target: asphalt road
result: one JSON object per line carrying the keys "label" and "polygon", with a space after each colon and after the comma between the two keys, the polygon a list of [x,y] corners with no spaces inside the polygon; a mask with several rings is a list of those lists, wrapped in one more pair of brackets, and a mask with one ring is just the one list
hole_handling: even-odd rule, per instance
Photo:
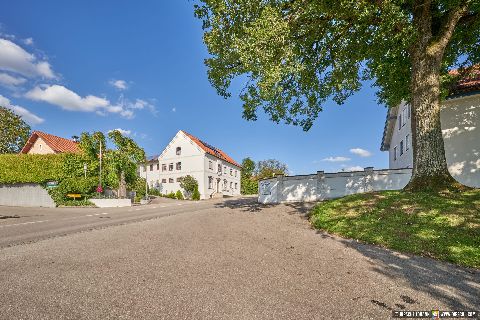
{"label": "asphalt road", "polygon": [[232,199],[224,201],[205,201],[200,203],[169,201],[125,209],[36,209],[0,208],[0,215],[17,215],[21,218],[0,219],[0,319],[391,319],[392,310],[480,309],[480,274],[478,270],[465,269],[426,258],[404,255],[374,246],[360,244],[313,230],[302,216],[307,207],[292,205],[265,206],[256,204],[252,199]]}

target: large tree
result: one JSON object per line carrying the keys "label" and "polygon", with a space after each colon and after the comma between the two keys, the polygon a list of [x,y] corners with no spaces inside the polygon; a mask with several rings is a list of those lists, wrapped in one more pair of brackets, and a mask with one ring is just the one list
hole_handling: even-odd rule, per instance
{"label": "large tree", "polygon": [[13,153],[18,153],[22,149],[29,137],[31,128],[21,117],[17,115],[11,110],[4,107],[0,106],[0,154]]}
{"label": "large tree", "polygon": [[273,177],[277,175],[284,175],[288,174],[288,169],[287,165],[277,160],[273,159],[269,159],[265,160],[262,160],[257,162],[255,173],[256,171],[256,176],[257,180],[259,180]]}
{"label": "large tree", "polygon": [[234,78],[246,79],[245,86],[240,94],[243,104],[243,117],[250,120],[257,119],[257,109],[263,108],[273,121],[278,122],[282,120],[309,130],[325,102],[330,98],[340,104],[360,88],[363,80],[372,80],[377,89],[379,101],[391,108],[404,101],[411,103],[414,159],[412,178],[408,187],[413,190],[423,188],[437,189],[454,186],[454,180],[448,172],[440,123],[440,102],[447,95],[449,85],[455,80],[448,71],[454,67],[459,67],[461,77],[473,65],[480,62],[480,0],[474,0],[283,0],[198,0],[195,11],[197,17],[203,20],[204,40],[211,55],[206,61],[210,81],[221,96],[230,97],[229,87]]}

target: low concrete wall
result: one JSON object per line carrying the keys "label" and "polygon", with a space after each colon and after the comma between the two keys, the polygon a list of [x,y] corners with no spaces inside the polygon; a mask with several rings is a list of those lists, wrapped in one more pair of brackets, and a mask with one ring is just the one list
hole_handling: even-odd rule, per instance
{"label": "low concrete wall", "polygon": [[132,203],[130,199],[88,199],[98,207],[102,208],[111,207],[125,207],[132,206]]}
{"label": "low concrete wall", "polygon": [[410,179],[412,172],[410,169],[373,170],[370,166],[363,171],[353,172],[326,173],[320,171],[313,175],[293,176],[279,176],[275,178],[263,180],[259,181],[259,191],[258,202],[263,203],[304,202],[318,201],[328,199],[342,197],[346,195],[373,191],[390,190],[399,190],[406,186]]}
{"label": "low concrete wall", "polygon": [[53,200],[46,190],[41,185],[37,184],[0,184],[0,205],[5,206],[35,207],[55,207],[55,204]]}

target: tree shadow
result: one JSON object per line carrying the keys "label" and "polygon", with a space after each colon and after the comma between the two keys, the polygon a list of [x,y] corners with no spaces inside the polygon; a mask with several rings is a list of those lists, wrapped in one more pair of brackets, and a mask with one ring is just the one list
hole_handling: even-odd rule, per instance
{"label": "tree shadow", "polygon": [[290,214],[300,215],[301,217],[305,219],[309,219],[312,213],[312,210],[318,202],[292,202],[290,203],[284,203],[285,206],[290,209],[288,212]]}
{"label": "tree shadow", "polygon": [[264,204],[257,202],[257,198],[251,197],[246,197],[244,198],[238,198],[229,200],[225,200],[222,202],[216,203],[215,206],[216,208],[220,208],[239,209],[244,212],[248,212],[255,213],[267,208],[271,208],[276,206],[276,204]]}
{"label": "tree shadow", "polygon": [[[467,310],[478,309],[480,305],[480,270],[472,269],[459,266],[425,257],[408,254],[400,254],[384,248],[373,245],[365,244],[346,239],[341,239],[335,238],[344,244],[348,247],[353,249],[370,259],[371,270],[392,279],[401,279],[406,280],[413,289],[427,293],[446,304],[449,308],[458,310],[461,309]],[[323,232],[318,233],[324,238],[333,238]],[[455,291],[454,295],[450,291]]]}

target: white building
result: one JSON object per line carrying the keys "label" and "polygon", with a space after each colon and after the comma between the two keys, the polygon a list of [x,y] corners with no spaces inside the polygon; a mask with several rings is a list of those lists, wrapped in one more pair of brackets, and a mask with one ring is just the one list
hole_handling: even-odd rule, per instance
{"label": "white building", "polygon": [[193,136],[180,129],[163,151],[158,157],[150,158],[146,166],[141,166],[139,169],[140,176],[146,179],[151,188],[156,188],[163,194],[167,194],[171,192],[175,192],[179,190],[183,191],[180,186],[180,178],[187,175],[193,176],[198,182],[201,199],[206,199],[215,197],[240,195],[240,186],[241,166],[224,152]]}
{"label": "white building", "polygon": [[[480,188],[480,72],[458,82],[450,95],[443,103],[441,109],[441,123],[445,146],[445,153],[449,171],[456,180],[465,185]],[[389,169],[413,168],[412,132],[411,125],[412,120],[410,106],[403,103],[397,107],[389,109],[380,150],[389,152]]]}

